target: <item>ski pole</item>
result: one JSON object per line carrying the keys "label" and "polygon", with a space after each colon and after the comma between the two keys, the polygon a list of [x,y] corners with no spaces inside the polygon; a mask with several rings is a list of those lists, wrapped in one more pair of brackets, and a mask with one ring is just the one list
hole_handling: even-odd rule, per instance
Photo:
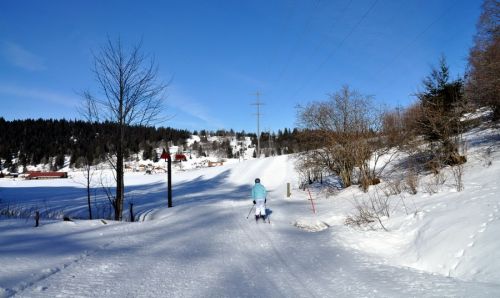
{"label": "ski pole", "polygon": [[256,205],[252,205],[252,207],[249,212],[246,218],[247,220],[249,216],[255,206]]}
{"label": "ski pole", "polygon": [[271,222],[270,221],[270,217],[271,213],[268,214],[267,204],[266,206],[265,204],[266,215],[269,225]]}

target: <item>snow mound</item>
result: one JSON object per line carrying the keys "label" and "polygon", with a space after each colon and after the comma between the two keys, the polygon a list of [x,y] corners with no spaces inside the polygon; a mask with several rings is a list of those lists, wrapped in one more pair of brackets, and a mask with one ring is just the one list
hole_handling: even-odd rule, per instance
{"label": "snow mound", "polygon": [[0,298],[9,297],[13,295],[14,293],[14,292],[8,289],[3,289],[5,288],[0,287]]}
{"label": "snow mound", "polygon": [[302,219],[294,222],[293,225],[298,228],[305,231],[310,232],[319,232],[329,228],[329,225],[322,221],[318,220],[306,220]]}

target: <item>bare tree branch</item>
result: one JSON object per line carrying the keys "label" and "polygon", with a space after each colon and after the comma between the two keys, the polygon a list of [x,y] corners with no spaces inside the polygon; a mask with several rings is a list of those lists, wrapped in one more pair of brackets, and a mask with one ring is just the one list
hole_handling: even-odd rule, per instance
{"label": "bare tree branch", "polygon": [[95,96],[86,91],[83,95],[85,100],[83,112],[87,119],[97,119],[117,124],[117,129],[114,139],[110,140],[116,151],[113,156],[107,155],[106,157],[113,169],[117,185],[115,203],[115,220],[121,220],[124,200],[124,184],[123,180],[124,172],[124,138],[128,125],[151,125],[160,119],[160,115],[163,110],[164,91],[166,90],[167,85],[157,80],[158,74],[158,67],[154,59],[143,54],[141,50],[141,42],[133,46],[128,50],[124,48],[120,39],[113,41],[109,37],[98,53],[93,53],[94,62],[92,70],[102,93],[100,98]]}

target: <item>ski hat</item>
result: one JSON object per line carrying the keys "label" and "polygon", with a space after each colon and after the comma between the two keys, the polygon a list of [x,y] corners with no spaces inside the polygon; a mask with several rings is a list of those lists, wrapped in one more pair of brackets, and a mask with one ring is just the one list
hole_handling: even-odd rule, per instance
{"label": "ski hat", "polygon": [[255,183],[260,183],[260,179],[258,178],[256,178],[255,181]]}

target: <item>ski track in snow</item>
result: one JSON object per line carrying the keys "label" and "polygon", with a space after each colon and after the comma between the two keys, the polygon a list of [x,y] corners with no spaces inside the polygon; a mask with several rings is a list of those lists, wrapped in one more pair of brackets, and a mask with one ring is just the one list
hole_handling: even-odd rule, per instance
{"label": "ski track in snow", "polygon": [[[192,182],[186,179],[177,187],[176,207],[169,210],[148,206],[140,211],[138,223],[118,223],[101,228],[107,240],[94,243],[95,248],[57,266],[49,268],[45,272],[10,288],[4,289],[4,296],[29,297],[500,297],[500,285],[466,281],[407,268],[390,266],[364,253],[347,248],[335,240],[340,227],[327,225],[326,229],[312,233],[293,226],[310,207],[307,200],[284,199],[286,181],[291,181],[288,157],[280,157],[266,163],[266,159],[238,164],[231,168],[209,169]],[[270,191],[267,206],[271,211],[271,223],[255,222],[252,216],[246,219],[252,201],[248,198],[249,184],[258,175]],[[476,245],[476,241],[485,234],[492,223],[498,223],[499,202],[471,234],[466,245],[454,253],[455,262],[451,267],[450,276],[459,269],[462,261]],[[435,212],[447,206],[444,204],[436,204],[425,212]]]}
{"label": "ski track in snow", "polygon": [[[298,230],[280,217],[271,224],[245,220],[243,207],[232,207],[217,214],[218,204],[193,207],[185,208],[201,219],[183,223],[174,216],[160,222],[151,221],[117,228],[124,232],[120,242],[113,242],[63,267],[17,291],[16,297],[251,297],[259,296],[264,297],[387,297],[402,296],[435,297],[491,297],[500,295],[499,287],[477,284],[471,285],[467,282],[405,269],[376,264],[360,255],[341,248],[321,245],[312,249],[320,243],[321,233],[309,233]],[[192,231],[189,235],[175,234],[167,228],[172,225],[178,225],[177,232],[186,229]],[[208,214],[216,214],[214,224],[206,225],[210,220]],[[211,237],[201,237],[209,232]],[[478,286],[479,292],[473,290]]]}

